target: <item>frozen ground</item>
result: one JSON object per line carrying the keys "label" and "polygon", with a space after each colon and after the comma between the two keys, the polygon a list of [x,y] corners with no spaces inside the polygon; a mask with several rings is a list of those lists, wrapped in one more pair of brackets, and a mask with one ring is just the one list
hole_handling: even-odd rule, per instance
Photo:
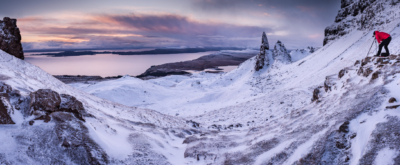
{"label": "frozen ground", "polygon": [[[16,124],[0,125],[0,148],[5,150],[0,150],[0,162],[7,164],[85,164],[79,161],[88,160],[77,155],[90,153],[90,160],[86,164],[286,164],[290,165],[295,164],[395,164],[400,161],[400,127],[400,105],[398,101],[388,102],[392,97],[400,101],[400,57],[399,20],[396,12],[399,6],[389,6],[389,1],[375,1],[386,6],[386,10],[376,15],[377,19],[391,19],[378,26],[381,31],[389,32],[393,38],[390,48],[395,55],[388,58],[365,58],[371,43],[373,30],[360,30],[349,28],[348,33],[329,42],[322,48],[300,60],[289,64],[275,62],[259,71],[254,71],[255,58],[251,58],[229,73],[219,74],[197,73],[190,76],[170,76],[145,81],[129,77],[92,84],[80,84],[65,85],[39,68],[0,51],[0,81],[11,86],[29,101],[28,93],[44,88],[51,89],[59,93],[72,95],[82,102],[85,108],[94,117],[85,117],[85,122],[73,120],[61,122],[53,120],[48,123],[36,121],[31,127],[28,123],[32,117],[14,109],[11,117]],[[75,150],[70,150],[63,147],[63,139],[70,136],[58,136],[60,131],[67,135],[78,130],[85,141]],[[268,56],[273,52],[267,51]],[[348,19],[356,18],[352,15]]]}
{"label": "frozen ground", "polygon": [[[185,152],[185,156],[197,159],[203,164],[210,163],[222,164],[226,163],[261,164],[269,163],[276,164],[292,164],[296,162],[324,162],[328,164],[358,164],[383,157],[387,155],[394,160],[400,159],[398,153],[382,149],[387,145],[378,146],[372,139],[382,133],[378,126],[385,127],[391,122],[398,123],[399,111],[384,108],[396,103],[389,104],[388,100],[392,97],[398,98],[400,78],[398,74],[398,63],[391,61],[388,67],[379,68],[375,64],[377,59],[365,66],[371,66],[374,72],[378,70],[386,74],[381,74],[377,80],[371,81],[372,73],[367,76],[359,75],[360,64],[355,65],[356,61],[364,59],[373,40],[371,31],[354,31],[328,44],[309,56],[290,64],[275,63],[271,66],[257,72],[253,70],[255,62],[253,58],[241,64],[237,69],[225,74],[214,74],[200,73],[189,76],[171,76],[145,81],[128,77],[95,84],[71,84],[76,88],[100,97],[130,106],[152,109],[164,114],[180,117],[200,123],[201,129],[218,131],[205,136],[194,135]],[[396,21],[384,25],[381,30],[391,32],[393,39],[390,48],[395,55],[400,52],[398,35],[400,30]],[[350,123],[348,132],[338,131],[341,125],[347,126],[346,121]],[[315,89],[319,89],[318,100],[311,102]],[[330,91],[325,91],[324,87],[326,83],[335,84]],[[338,74],[343,68],[346,74],[342,78],[338,78]],[[400,148],[396,144],[393,148]],[[393,130],[394,134],[399,130]]]}
{"label": "frozen ground", "polygon": [[[378,80],[371,81],[371,74],[366,77],[358,74],[360,64],[354,66],[357,60],[363,59],[366,55],[372,39],[371,32],[354,31],[299,61],[286,65],[279,63],[275,63],[269,68],[265,68],[256,73],[253,69],[255,64],[254,58],[247,61],[231,72],[223,74],[198,73],[191,76],[171,76],[146,81],[129,77],[93,84],[71,84],[76,88],[102,98],[123,104],[128,106],[152,109],[164,114],[180,117],[200,123],[201,129],[215,131],[205,135],[193,135],[189,140],[185,154],[187,158],[199,159],[200,164],[214,163],[219,164],[230,163],[237,164],[264,164],[268,162],[274,164],[292,164],[301,160],[313,164],[311,160],[328,164],[357,164],[364,161],[374,160],[378,161],[385,157],[398,160],[399,156],[396,152],[379,147],[371,140],[383,131],[374,126],[381,124],[383,128],[390,122],[398,123],[399,111],[384,108],[391,105],[386,102],[392,97],[400,98],[400,87],[399,64],[392,60],[387,68],[377,68],[376,59],[366,66],[374,67],[374,71],[381,69],[385,74],[379,76]],[[394,52],[400,52],[399,39],[394,38],[389,48]],[[344,133],[337,130],[346,121],[350,122],[349,131]],[[319,89],[319,99],[312,102],[314,89]],[[333,84],[332,91],[325,92],[324,83]],[[345,68],[346,73],[342,78],[338,78],[338,72]],[[391,33],[400,34],[400,28],[395,28]],[[394,23],[387,27],[388,31],[398,25]],[[400,146],[394,145],[398,150]]]}

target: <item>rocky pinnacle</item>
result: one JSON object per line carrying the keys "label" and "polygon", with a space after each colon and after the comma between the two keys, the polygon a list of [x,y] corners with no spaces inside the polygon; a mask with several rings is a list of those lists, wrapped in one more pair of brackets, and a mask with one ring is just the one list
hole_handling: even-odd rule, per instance
{"label": "rocky pinnacle", "polygon": [[18,58],[23,60],[24,59],[24,55],[23,50],[21,43],[21,36],[20,31],[16,24],[16,19],[11,19],[8,17],[4,17],[4,19],[0,21],[0,49],[6,52],[7,53],[12,55]]}

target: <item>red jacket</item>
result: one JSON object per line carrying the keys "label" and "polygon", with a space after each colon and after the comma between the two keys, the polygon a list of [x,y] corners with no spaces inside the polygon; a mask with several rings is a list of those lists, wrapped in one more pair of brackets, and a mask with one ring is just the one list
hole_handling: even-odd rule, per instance
{"label": "red jacket", "polygon": [[390,35],[384,32],[375,31],[375,36],[379,44],[384,40],[390,37]]}

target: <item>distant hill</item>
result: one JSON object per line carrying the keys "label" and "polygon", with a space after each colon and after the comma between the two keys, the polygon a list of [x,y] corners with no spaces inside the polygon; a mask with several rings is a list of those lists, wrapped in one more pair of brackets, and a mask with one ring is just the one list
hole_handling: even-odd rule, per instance
{"label": "distant hill", "polygon": [[128,55],[142,55],[163,54],[169,54],[190,53],[195,53],[211,51],[232,50],[243,50],[246,48],[228,47],[210,47],[208,48],[193,48],[173,49],[160,49],[141,51],[127,51],[129,52],[123,51],[105,51],[101,52],[93,51],[76,51],[72,50],[60,52],[43,53],[37,54],[32,54],[35,55],[46,55],[55,57],[74,56],[90,55],[101,54],[107,54]]}

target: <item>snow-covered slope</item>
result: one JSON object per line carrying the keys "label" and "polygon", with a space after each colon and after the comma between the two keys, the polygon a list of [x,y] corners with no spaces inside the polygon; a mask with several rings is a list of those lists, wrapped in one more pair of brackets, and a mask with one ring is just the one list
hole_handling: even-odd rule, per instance
{"label": "snow-covered slope", "polygon": [[[191,124],[182,119],[158,113],[152,110],[124,106],[110,101],[104,100],[75,89],[59,81],[39,68],[24,61],[18,59],[0,50],[0,88],[8,86],[12,87],[13,91],[5,95],[0,91],[2,98],[10,98],[11,109],[9,113],[15,124],[0,124],[0,163],[7,164],[170,164],[181,164],[192,161],[182,157],[185,148],[182,144],[184,138],[198,131],[192,129]],[[54,112],[50,114],[50,122],[46,123],[29,113],[29,102],[32,102],[30,94],[39,89],[50,89],[60,94],[67,94],[75,97],[82,102],[83,106],[89,115],[84,116],[85,122],[71,116],[66,112]]]}
{"label": "snow-covered slope", "polygon": [[[395,55],[388,58],[366,58],[372,39],[372,30],[361,28],[355,23],[343,30],[347,32],[339,37],[331,37],[324,47],[296,62],[290,62],[283,48],[281,61],[255,72],[256,58],[251,58],[229,73],[220,74],[197,73],[190,76],[171,76],[145,81],[130,77],[93,84],[72,84],[76,89],[63,84],[45,72],[34,66],[1,52],[0,81],[5,83],[20,91],[22,98],[29,100],[30,93],[42,88],[51,89],[61,94],[67,94],[75,97],[82,102],[87,113],[94,116],[84,116],[85,122],[76,120],[64,121],[55,113],[49,123],[37,121],[30,127],[31,115],[15,110],[11,116],[16,125],[0,125],[1,148],[12,148],[8,150],[0,150],[0,161],[12,164],[187,164],[359,164],[379,164],[400,162],[400,127],[400,104],[392,98],[400,100],[400,56]],[[391,33],[393,38],[389,48],[394,53],[400,53],[400,31],[398,15],[399,6],[382,0],[368,3],[373,8],[386,7],[373,16],[372,20],[391,19],[381,24],[367,26]],[[349,0],[341,2],[348,6],[359,5],[362,1]],[[74,145],[74,138],[87,140]],[[64,140],[70,141],[72,148],[65,147]],[[265,51],[268,58],[273,57],[274,53],[270,51]],[[341,20],[350,21],[350,16]],[[78,136],[72,134],[78,129]],[[11,99],[11,104],[19,102]],[[90,155],[81,157],[76,155]]]}
{"label": "snow-covered slope", "polygon": [[315,52],[317,49],[313,47],[308,47],[305,49],[297,49],[290,52],[290,56],[293,63],[294,62],[298,61]]}
{"label": "snow-covered slope", "polygon": [[[114,100],[122,104],[153,109],[162,113],[182,116],[186,119],[198,122],[202,129],[217,131],[201,136],[196,134],[185,140],[188,145],[185,153],[185,157],[198,159],[200,164],[305,164],[369,164],[380,161],[383,155],[391,155],[390,161],[398,162],[400,158],[397,151],[400,147],[397,143],[399,130],[393,126],[399,123],[399,109],[389,107],[399,104],[387,102],[391,98],[400,99],[399,56],[392,56],[392,60],[365,59],[372,41],[372,30],[356,28],[352,26],[340,37],[333,38],[323,47],[299,61],[264,68],[259,71],[254,71],[255,59],[253,58],[245,62],[235,70],[225,74],[196,74],[191,77],[173,76],[147,81],[138,80],[131,78],[112,81],[91,85],[74,84],[74,86],[97,96],[109,99],[119,96],[118,90],[125,91],[130,100],[150,101],[150,104],[130,104],[131,101]],[[377,13],[373,19],[386,18],[391,20],[381,24],[376,24],[372,28],[391,33],[393,38],[390,48],[397,55],[400,51],[398,35],[400,31],[398,15],[394,11],[398,11],[399,5],[392,6],[390,2],[382,1],[371,2],[371,7],[383,6],[387,9]],[[134,93],[132,88],[146,90],[146,94],[138,92]]]}

